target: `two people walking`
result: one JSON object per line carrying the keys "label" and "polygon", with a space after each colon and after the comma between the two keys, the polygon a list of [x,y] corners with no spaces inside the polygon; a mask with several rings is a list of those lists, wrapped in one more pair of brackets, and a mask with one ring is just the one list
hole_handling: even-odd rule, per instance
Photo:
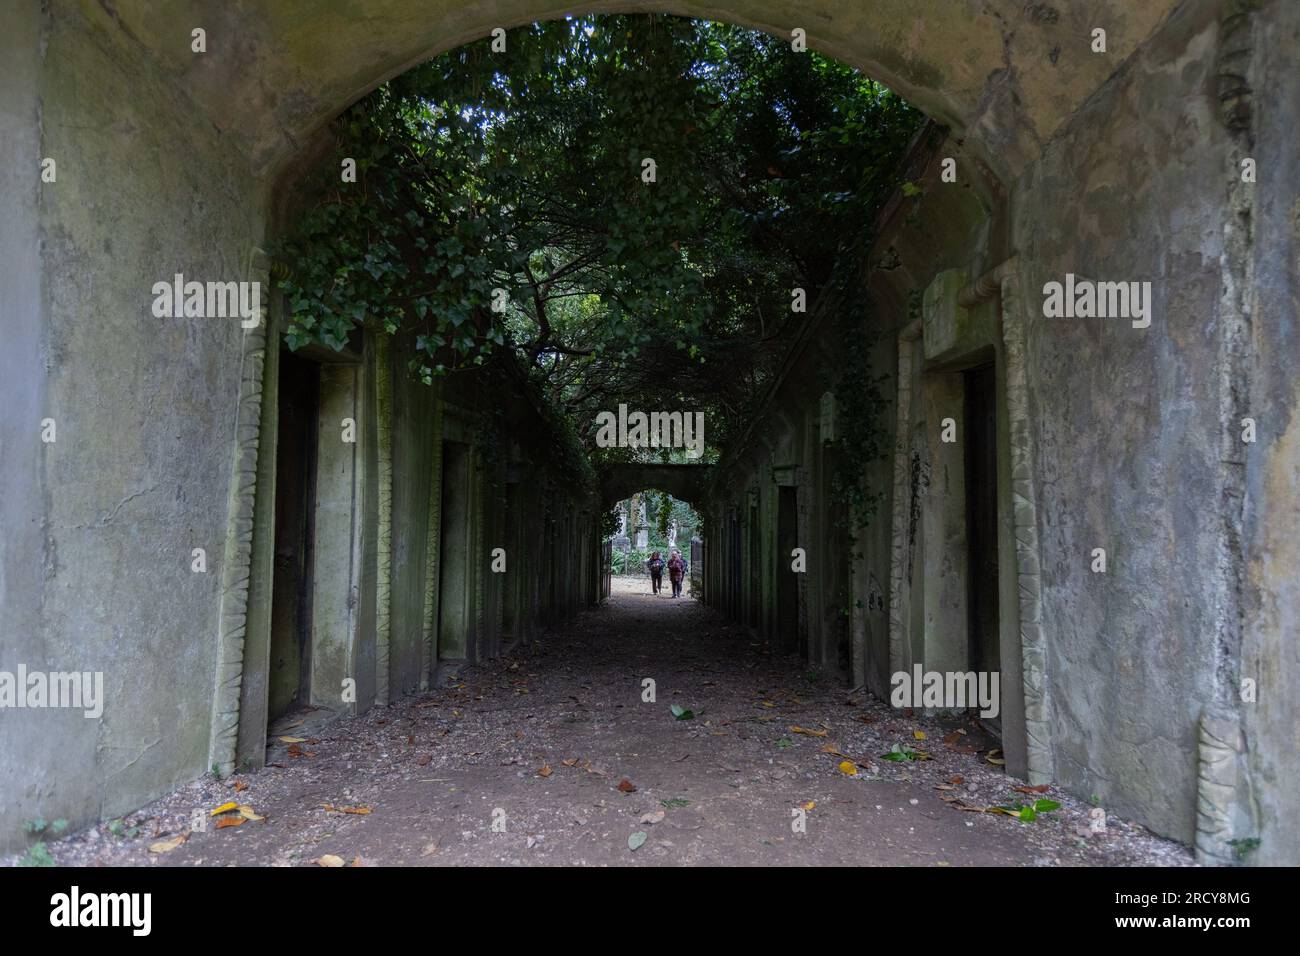
{"label": "two people walking", "polygon": [[661,592],[663,570],[667,567],[674,599],[682,595],[682,584],[686,569],[686,563],[679,551],[673,550],[666,565],[658,551],[654,551],[646,563],[651,579],[653,593],[657,594]]}

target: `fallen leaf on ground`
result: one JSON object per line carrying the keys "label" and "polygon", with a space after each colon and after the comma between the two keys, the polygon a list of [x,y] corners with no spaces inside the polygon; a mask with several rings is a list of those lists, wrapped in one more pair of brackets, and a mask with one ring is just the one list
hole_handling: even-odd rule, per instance
{"label": "fallen leaf on ground", "polygon": [[424,766],[428,765],[431,761],[431,755],[425,754],[417,758],[416,762],[418,766]]}
{"label": "fallen leaf on ground", "polygon": [[148,852],[158,854],[169,852],[175,849],[181,845],[188,839],[189,831],[185,832],[171,839],[155,842],[149,846]]}
{"label": "fallen leaf on ground", "polygon": [[241,780],[235,782],[234,787],[235,792],[241,792],[246,789],[247,789],[248,785],[245,781]]}
{"label": "fallen leaf on ground", "polygon": [[815,807],[815,801],[808,801],[802,805],[805,811],[812,811]]}
{"label": "fallen leaf on ground", "polygon": [[666,815],[665,811],[660,810],[644,814],[640,819],[639,823],[653,825],[662,821]]}
{"label": "fallen leaf on ground", "polygon": [[811,729],[798,726],[794,726],[789,729],[791,733],[811,736],[816,737],[824,737],[828,736],[829,730],[823,730]]}
{"label": "fallen leaf on ground", "polygon": [[240,805],[237,810],[244,819],[254,821],[261,821],[266,817],[258,815],[250,805]]}
{"label": "fallen leaf on ground", "polygon": [[567,767],[573,767],[579,763],[578,758],[568,758],[563,760],[562,759],[562,764]]}
{"label": "fallen leaf on ground", "polygon": [[949,806],[960,811],[981,813],[988,812],[988,808],[975,806],[967,803],[959,798],[946,796],[941,797]]}
{"label": "fallen leaf on ground", "polygon": [[1017,786],[1012,788],[1014,791],[1027,794],[1036,793],[1046,793],[1050,788],[1050,784],[1044,784],[1035,786]]}
{"label": "fallen leaf on ground", "polygon": [[986,761],[991,764],[1000,766],[1005,765],[1006,761],[1003,757],[994,755],[1000,755],[1001,751],[999,749],[995,749],[986,754]]}
{"label": "fallen leaf on ground", "polygon": [[820,752],[839,757],[844,758],[847,756],[838,750],[835,744],[829,743],[820,747]]}
{"label": "fallen leaf on ground", "polygon": [[845,760],[838,765],[838,769],[844,774],[850,776],[858,775],[858,767],[851,761]]}
{"label": "fallen leaf on ground", "polygon": [[345,863],[343,859],[335,855],[329,854],[325,854],[311,862],[322,867],[344,867]]}
{"label": "fallen leaf on ground", "polygon": [[216,829],[239,826],[246,822],[244,817],[240,816],[231,815],[221,817],[216,824]]}
{"label": "fallen leaf on ground", "polygon": [[537,775],[543,777],[549,777],[553,772],[549,764],[545,764],[537,771]]}
{"label": "fallen leaf on ground", "polygon": [[920,740],[924,740],[928,739],[926,733],[921,730],[914,730],[913,735],[914,739]]}
{"label": "fallen leaf on ground", "polygon": [[293,736],[282,736],[278,739],[285,744],[299,744],[307,742],[308,738]]}
{"label": "fallen leaf on ground", "polygon": [[618,783],[617,789],[625,793],[631,793],[636,792],[637,789],[635,785],[631,783],[628,779],[624,778]]}
{"label": "fallen leaf on ground", "polygon": [[955,752],[965,754],[972,754],[978,752],[978,747],[968,742],[961,742],[965,731],[959,730],[952,731],[942,739],[945,747]]}
{"label": "fallen leaf on ground", "polygon": [[629,836],[627,843],[629,850],[635,851],[647,841],[647,834],[643,831],[637,831]]}
{"label": "fallen leaf on ground", "polygon": [[217,816],[224,813],[238,810],[238,804],[234,801],[225,803],[214,809],[210,813],[211,816]]}
{"label": "fallen leaf on ground", "polygon": [[321,808],[329,812],[334,812],[358,815],[367,815],[371,813],[373,808],[362,806],[337,806],[330,804],[326,804]]}

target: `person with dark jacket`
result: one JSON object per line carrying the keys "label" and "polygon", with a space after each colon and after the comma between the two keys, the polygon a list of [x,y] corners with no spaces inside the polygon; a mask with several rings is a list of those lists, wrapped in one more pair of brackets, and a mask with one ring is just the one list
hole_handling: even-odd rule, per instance
{"label": "person with dark jacket", "polygon": [[653,594],[659,594],[662,586],[662,575],[665,564],[658,551],[654,551],[646,563],[651,579]]}
{"label": "person with dark jacket", "polygon": [[674,550],[667,564],[672,590],[672,594],[674,598],[681,596],[682,590],[682,584],[686,569],[686,563],[679,552]]}

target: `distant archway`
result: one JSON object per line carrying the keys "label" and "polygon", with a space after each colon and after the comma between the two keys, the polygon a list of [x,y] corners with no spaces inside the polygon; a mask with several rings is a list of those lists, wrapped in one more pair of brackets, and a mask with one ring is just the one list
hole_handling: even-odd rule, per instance
{"label": "distant archway", "polygon": [[697,507],[702,500],[712,473],[712,466],[701,464],[620,463],[610,467],[602,477],[601,486],[602,507],[610,507],[634,493],[650,488],[665,491],[679,500]]}

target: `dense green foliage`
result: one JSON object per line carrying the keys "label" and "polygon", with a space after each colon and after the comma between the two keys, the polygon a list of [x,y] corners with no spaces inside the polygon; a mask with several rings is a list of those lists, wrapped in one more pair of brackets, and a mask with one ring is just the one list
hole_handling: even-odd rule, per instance
{"label": "dense green foliage", "polygon": [[[508,32],[505,52],[492,52],[489,38],[449,52],[393,80],[354,106],[335,123],[336,149],[309,186],[311,199],[277,253],[287,273],[291,347],[315,340],[339,349],[355,326],[416,336],[412,372],[426,381],[487,363],[504,350],[512,351],[548,404],[564,410],[589,447],[595,412],[625,401],[636,409],[705,409],[709,447],[716,449],[740,425],[789,342],[792,288],[804,288],[810,309],[858,253],[920,117],[897,97],[846,67],[767,35],[718,24],[655,16],[600,16],[541,23]],[[339,180],[345,157],[356,160],[356,183]],[[644,181],[646,159],[654,160],[655,182]],[[494,312],[493,289],[506,290]]]}

